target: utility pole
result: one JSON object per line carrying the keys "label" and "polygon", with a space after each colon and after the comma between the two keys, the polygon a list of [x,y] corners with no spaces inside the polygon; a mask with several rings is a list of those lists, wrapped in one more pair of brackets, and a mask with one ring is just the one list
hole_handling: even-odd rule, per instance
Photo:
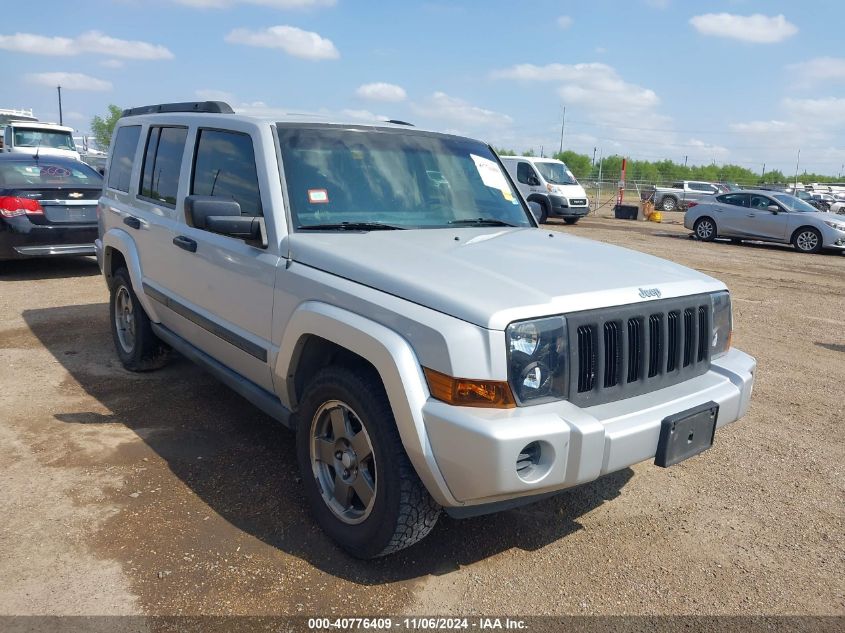
{"label": "utility pole", "polygon": [[59,117],[59,121],[60,125],[63,125],[62,101],[61,96],[61,86],[57,86],[58,96]]}
{"label": "utility pole", "polygon": [[797,189],[797,186],[799,169],[800,159],[800,149],[798,149],[796,165],[795,177],[794,184],[794,189],[798,190]]}
{"label": "utility pole", "polygon": [[566,107],[564,104],[563,109],[562,122],[561,126],[560,147],[560,153],[564,152],[563,151],[564,138],[565,122]]}
{"label": "utility pole", "polygon": [[766,170],[766,165],[764,162],[763,165],[761,176],[761,183],[762,181],[763,183]]}
{"label": "utility pole", "polygon": [[591,168],[595,166],[595,161],[597,148],[595,147],[594,147],[592,160],[591,164]]}
{"label": "utility pole", "polygon": [[685,155],[684,164],[685,169],[687,167],[688,157],[689,156]]}

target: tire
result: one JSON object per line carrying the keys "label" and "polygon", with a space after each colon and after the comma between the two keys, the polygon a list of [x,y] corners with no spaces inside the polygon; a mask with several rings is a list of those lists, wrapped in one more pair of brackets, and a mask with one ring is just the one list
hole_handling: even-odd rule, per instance
{"label": "tire", "polygon": [[579,219],[580,218],[564,218],[564,220],[565,224],[569,225],[573,225],[577,223]]}
{"label": "tire", "polygon": [[693,229],[696,236],[700,241],[711,242],[717,237],[717,228],[714,220],[709,217],[701,217],[695,223]]}
{"label": "tire", "polygon": [[306,497],[317,523],[338,545],[355,557],[365,559],[380,557],[411,546],[426,536],[435,525],[441,509],[431,497],[418,477],[404,450],[387,396],[378,375],[371,371],[354,371],[341,367],[329,367],[320,371],[306,388],[297,415],[297,453]]}
{"label": "tire", "polygon": [[667,196],[662,199],[661,203],[661,207],[663,211],[675,211],[678,207],[678,200],[673,196]]}
{"label": "tire", "polygon": [[547,202],[537,201],[541,208],[541,214],[538,220],[538,224],[544,224],[548,222],[548,218],[549,216],[548,211],[549,211]]}
{"label": "tire", "polygon": [[792,242],[794,246],[799,252],[812,254],[820,252],[822,248],[822,238],[821,234],[817,229],[810,227],[802,227],[797,230],[793,236]]}
{"label": "tire", "polygon": [[150,321],[134,292],[128,272],[125,268],[120,268],[113,275],[110,287],[110,318],[112,335],[117,354],[122,364],[127,370],[141,372],[157,369],[166,364],[169,354],[169,347],[153,334]]}

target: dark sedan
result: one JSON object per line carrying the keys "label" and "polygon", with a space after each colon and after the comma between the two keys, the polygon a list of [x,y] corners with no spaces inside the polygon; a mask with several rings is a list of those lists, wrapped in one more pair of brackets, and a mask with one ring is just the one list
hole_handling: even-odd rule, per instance
{"label": "dark sedan", "polygon": [[88,165],[78,160],[48,156],[39,157],[19,154],[0,154],[0,260],[59,255],[95,255],[93,243],[97,236],[97,206],[102,187],[103,177]]}

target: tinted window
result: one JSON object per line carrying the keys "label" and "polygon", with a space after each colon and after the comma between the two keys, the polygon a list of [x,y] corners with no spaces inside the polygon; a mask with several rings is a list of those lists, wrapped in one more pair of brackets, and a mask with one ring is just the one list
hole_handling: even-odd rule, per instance
{"label": "tinted window", "polygon": [[28,147],[33,148],[37,147],[52,148],[72,151],[76,150],[71,133],[67,131],[60,131],[32,128],[21,128],[16,126],[14,129],[14,145],[20,147]]}
{"label": "tinted window", "polygon": [[141,126],[127,126],[119,128],[113,144],[112,157],[108,172],[108,187],[125,192],[129,191],[132,166],[141,130]]}
{"label": "tinted window", "polygon": [[521,183],[526,184],[530,184],[533,176],[535,176],[534,170],[532,168],[527,162],[519,162],[517,166],[517,180]]}
{"label": "tinted window", "polygon": [[748,198],[749,198],[747,194],[741,194],[736,193],[732,194],[728,194],[716,197],[719,202],[735,206],[748,207]]}
{"label": "tinted window", "polygon": [[179,177],[187,132],[187,128],[167,127],[152,127],[149,132],[141,177],[140,195],[170,206],[175,206]]}
{"label": "tinted window", "polygon": [[201,130],[197,144],[191,193],[198,195],[223,197],[233,199],[240,204],[242,215],[260,216],[262,212],[253,144],[251,137],[243,133],[212,130]]}
{"label": "tinted window", "polygon": [[0,161],[0,187],[44,187],[85,186],[102,187],[102,176],[87,165],[81,162],[59,161],[50,160],[49,157],[37,160],[7,161]]}
{"label": "tinted window", "polygon": [[751,195],[750,200],[750,207],[754,209],[768,209],[768,205],[776,204],[771,199],[766,196],[760,195]]}

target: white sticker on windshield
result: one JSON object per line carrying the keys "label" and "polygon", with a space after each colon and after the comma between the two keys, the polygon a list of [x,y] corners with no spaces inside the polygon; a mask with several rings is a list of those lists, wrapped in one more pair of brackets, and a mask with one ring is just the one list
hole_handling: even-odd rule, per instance
{"label": "white sticker on windshield", "polygon": [[474,162],[482,181],[486,186],[500,190],[505,198],[509,198],[511,194],[510,188],[505,177],[497,163],[492,160],[477,155],[469,154]]}

